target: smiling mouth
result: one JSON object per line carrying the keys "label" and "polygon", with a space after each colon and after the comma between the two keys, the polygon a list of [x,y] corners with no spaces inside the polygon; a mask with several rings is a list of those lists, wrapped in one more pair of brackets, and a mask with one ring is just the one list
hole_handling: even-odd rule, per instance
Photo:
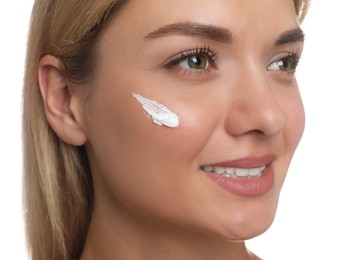
{"label": "smiling mouth", "polygon": [[230,178],[257,178],[261,176],[264,172],[266,168],[266,165],[260,167],[250,168],[243,168],[227,167],[217,166],[208,165],[200,167],[200,171],[201,170],[209,174],[213,173],[222,176]]}

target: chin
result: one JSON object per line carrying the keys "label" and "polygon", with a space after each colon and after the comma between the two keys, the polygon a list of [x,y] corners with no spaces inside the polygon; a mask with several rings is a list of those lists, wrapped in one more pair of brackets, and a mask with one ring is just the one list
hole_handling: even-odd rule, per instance
{"label": "chin", "polygon": [[233,241],[243,241],[251,239],[260,235],[267,231],[268,229],[271,225],[273,221],[272,219],[271,221],[262,223],[249,223],[237,224],[233,226],[232,227],[230,231],[228,226],[224,231],[225,232],[217,235],[223,239]]}
{"label": "chin", "polygon": [[240,227],[238,231],[234,234],[233,240],[236,241],[241,241],[251,239],[260,235],[267,231],[273,222],[273,220],[270,220],[272,221],[261,223],[259,226],[258,223],[255,223],[251,225],[247,224]]}
{"label": "chin", "polygon": [[236,214],[233,214],[231,219],[223,222],[222,227],[218,230],[220,231],[219,235],[226,239],[234,241],[241,241],[250,239],[258,236],[262,234],[268,230],[272,224],[274,220],[276,212],[276,206],[272,206],[269,208],[254,207],[255,210],[243,211],[237,211]]}

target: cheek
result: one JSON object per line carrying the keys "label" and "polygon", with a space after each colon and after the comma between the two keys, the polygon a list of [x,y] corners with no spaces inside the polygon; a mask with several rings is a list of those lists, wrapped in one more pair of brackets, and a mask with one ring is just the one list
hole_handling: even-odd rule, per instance
{"label": "cheek", "polygon": [[285,101],[285,105],[288,121],[285,130],[285,135],[286,143],[287,147],[286,152],[293,154],[301,139],[304,130],[305,124],[305,114],[303,105],[300,94],[297,89],[297,93],[294,96],[294,98],[289,98]]}
{"label": "cheek", "polygon": [[195,158],[207,140],[213,124],[202,124],[208,117],[206,112],[197,110],[185,105],[186,101],[176,102],[171,102],[164,104],[178,114],[180,121],[179,127],[174,129],[157,125],[146,115],[141,106],[132,95],[132,91],[124,91],[116,92],[108,88],[102,89],[101,94],[94,97],[93,105],[96,109],[93,113],[92,119],[87,124],[91,146],[100,169],[100,174],[110,186],[110,190],[122,197],[128,197],[133,193],[134,197],[154,200],[160,191],[174,197],[173,193],[187,180],[192,169],[198,170]]}
{"label": "cheek", "polygon": [[304,130],[305,124],[305,115],[303,106],[301,98],[297,89],[291,90],[293,92],[281,97],[279,101],[282,107],[285,112],[287,117],[287,121],[284,129],[281,136],[283,141],[278,147],[280,147],[280,154],[278,162],[276,168],[276,180],[280,185],[277,187],[281,188],[284,181],[293,156],[300,141]]}
{"label": "cheek", "polygon": [[[202,195],[211,195],[202,189],[208,190],[201,181],[198,171],[199,164],[198,159],[200,151],[204,148],[218,123],[220,115],[213,106],[214,97],[204,100],[198,95],[192,99],[191,95],[185,95],[178,98],[158,99],[166,101],[165,105],[179,116],[180,124],[178,128],[170,128],[154,124],[151,119],[147,117],[141,106],[132,95],[132,91],[121,91],[112,93],[111,87],[106,90],[102,89],[101,94],[94,98],[94,105],[97,109],[94,113],[92,122],[88,122],[90,133],[90,140],[95,160],[99,168],[93,174],[95,179],[100,179],[100,186],[104,185],[106,188],[99,187],[99,192],[106,191],[104,196],[112,198],[112,205],[116,199],[127,207],[153,218],[170,219],[175,222],[185,222],[190,223],[192,216],[201,214],[201,220],[205,214],[197,202]],[[210,201],[206,201],[203,207],[207,206]]]}

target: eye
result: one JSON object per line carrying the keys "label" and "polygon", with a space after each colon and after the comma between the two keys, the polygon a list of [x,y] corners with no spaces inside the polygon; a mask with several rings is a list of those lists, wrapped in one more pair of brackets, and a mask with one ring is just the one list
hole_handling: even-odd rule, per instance
{"label": "eye", "polygon": [[186,58],[179,63],[178,66],[185,68],[197,70],[202,70],[208,68],[209,64],[208,58],[206,56],[202,55],[194,55],[196,56],[191,56]]}
{"label": "eye", "polygon": [[267,69],[271,71],[278,71],[290,73],[292,74],[295,73],[297,66],[299,62],[300,58],[296,53],[289,53],[285,55],[280,58],[277,58],[277,60],[270,64]]}
{"label": "eye", "polygon": [[176,69],[181,69],[185,71],[193,72],[197,72],[208,71],[214,67],[216,67],[216,54],[208,48],[205,47],[201,48],[190,49],[182,52],[174,56],[167,61],[163,66],[167,69],[171,70]]}

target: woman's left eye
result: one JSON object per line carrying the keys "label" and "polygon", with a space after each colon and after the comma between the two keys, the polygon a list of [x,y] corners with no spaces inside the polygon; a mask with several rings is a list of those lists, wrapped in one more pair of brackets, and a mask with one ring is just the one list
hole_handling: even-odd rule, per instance
{"label": "woman's left eye", "polygon": [[296,53],[288,53],[287,56],[280,58],[272,63],[267,67],[268,70],[273,71],[278,71],[285,72],[293,74],[296,70],[300,58],[299,57]]}

